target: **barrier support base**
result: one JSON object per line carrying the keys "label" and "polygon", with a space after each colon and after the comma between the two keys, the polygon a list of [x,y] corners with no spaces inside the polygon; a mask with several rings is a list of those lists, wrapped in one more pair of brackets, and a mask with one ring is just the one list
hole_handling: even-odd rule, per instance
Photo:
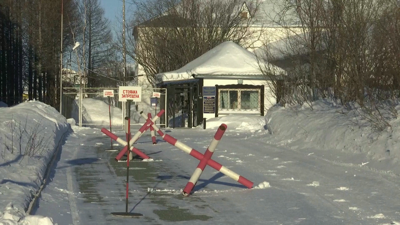
{"label": "barrier support base", "polygon": [[137,213],[121,212],[112,212],[111,214],[118,217],[126,217],[135,218],[143,216],[143,214]]}

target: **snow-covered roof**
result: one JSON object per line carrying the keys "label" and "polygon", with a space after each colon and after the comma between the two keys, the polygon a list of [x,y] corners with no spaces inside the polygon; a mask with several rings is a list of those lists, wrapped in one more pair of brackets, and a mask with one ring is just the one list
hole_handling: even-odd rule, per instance
{"label": "snow-covered roof", "polygon": [[239,75],[244,77],[257,76],[264,75],[260,69],[260,66],[263,68],[268,67],[276,74],[285,74],[285,71],[279,67],[271,65],[260,65],[258,61],[255,55],[232,41],[228,41],[220,44],[179,69],[174,71],[156,74],[156,78],[157,82],[172,81],[194,79],[192,75]]}
{"label": "snow-covered roof", "polygon": [[[298,56],[306,55],[310,53],[310,47],[306,46],[308,42],[310,33],[306,32],[307,33],[296,34],[298,35],[292,35],[270,43],[266,46],[261,47],[255,50],[254,54],[259,57],[265,59],[269,58],[273,60],[280,60],[291,57]],[[324,42],[318,44],[320,45],[315,47],[317,51],[322,51],[326,48]],[[325,32],[322,32],[321,35],[325,35]]]}

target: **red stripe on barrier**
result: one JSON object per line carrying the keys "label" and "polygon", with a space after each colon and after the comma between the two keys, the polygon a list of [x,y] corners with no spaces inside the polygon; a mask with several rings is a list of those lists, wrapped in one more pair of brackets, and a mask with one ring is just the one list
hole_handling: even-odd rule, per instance
{"label": "red stripe on barrier", "polygon": [[145,131],[150,128],[148,127],[151,127],[151,120],[150,122],[146,121],[144,125],[139,129],[139,132],[143,133]]}
{"label": "red stripe on barrier", "polygon": [[163,109],[157,114],[158,117],[162,117],[160,116],[166,111]]}
{"label": "red stripe on barrier", "polygon": [[207,164],[213,168],[219,171],[220,171],[220,170],[222,167],[222,165],[215,161],[211,159],[209,160],[208,160]]}
{"label": "red stripe on barrier", "polygon": [[253,186],[253,182],[252,182],[245,178],[241,176],[239,176],[239,178],[238,182],[242,184],[248,188],[251,189]]}
{"label": "red stripe on barrier", "polygon": [[203,157],[203,154],[194,149],[192,149],[190,153],[190,155],[194,157],[199,160],[203,159],[204,155]]}
{"label": "red stripe on barrier", "polygon": [[102,132],[114,140],[117,140],[118,138],[118,137],[106,129],[104,128],[102,128],[101,131]]}
{"label": "red stripe on barrier", "polygon": [[227,128],[227,125],[225,124],[221,124],[219,127],[219,128],[214,136],[215,139],[219,141],[219,139],[220,141],[224,133]]}
{"label": "red stripe on barrier", "polygon": [[127,151],[127,146],[125,146],[119,153],[115,158],[116,161],[120,160],[125,154]]}
{"label": "red stripe on barrier", "polygon": [[183,191],[183,192],[185,195],[189,195],[192,189],[194,188],[195,184],[191,183],[193,182],[188,182]]}
{"label": "red stripe on barrier", "polygon": [[[204,155],[202,160],[200,160],[200,163],[199,163],[197,168],[200,168],[203,172],[205,167],[206,166],[208,161],[211,157],[213,154],[213,152],[212,152],[207,149]],[[208,160],[205,160],[206,159]]]}
{"label": "red stripe on barrier", "polygon": [[171,145],[175,146],[175,145],[177,141],[177,139],[176,139],[171,136],[167,134],[166,134],[164,138],[164,140],[171,144]]}
{"label": "red stripe on barrier", "polygon": [[150,157],[145,154],[138,149],[134,148],[133,147],[132,152],[133,152],[139,156],[144,159],[149,159]]}

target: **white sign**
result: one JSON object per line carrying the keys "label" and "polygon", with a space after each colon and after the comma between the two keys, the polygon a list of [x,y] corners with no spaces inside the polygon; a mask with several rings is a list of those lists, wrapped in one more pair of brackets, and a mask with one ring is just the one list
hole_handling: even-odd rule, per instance
{"label": "white sign", "polygon": [[103,97],[114,97],[114,90],[103,90]]}
{"label": "white sign", "polygon": [[161,94],[160,92],[153,92],[153,93],[152,97],[156,98],[160,98]]}
{"label": "white sign", "polygon": [[125,102],[128,100],[132,100],[135,102],[141,102],[142,96],[141,87],[135,86],[120,86],[119,89],[119,101],[121,102]]}

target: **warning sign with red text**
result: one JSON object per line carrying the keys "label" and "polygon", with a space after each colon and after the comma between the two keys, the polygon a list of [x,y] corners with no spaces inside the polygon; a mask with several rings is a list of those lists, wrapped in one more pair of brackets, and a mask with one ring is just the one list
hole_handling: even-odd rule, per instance
{"label": "warning sign with red text", "polygon": [[103,97],[114,97],[114,90],[103,90]]}
{"label": "warning sign with red text", "polygon": [[120,86],[119,89],[119,100],[120,102],[124,102],[128,100],[132,100],[135,102],[141,102],[142,95],[141,91],[141,87],[135,86]]}

